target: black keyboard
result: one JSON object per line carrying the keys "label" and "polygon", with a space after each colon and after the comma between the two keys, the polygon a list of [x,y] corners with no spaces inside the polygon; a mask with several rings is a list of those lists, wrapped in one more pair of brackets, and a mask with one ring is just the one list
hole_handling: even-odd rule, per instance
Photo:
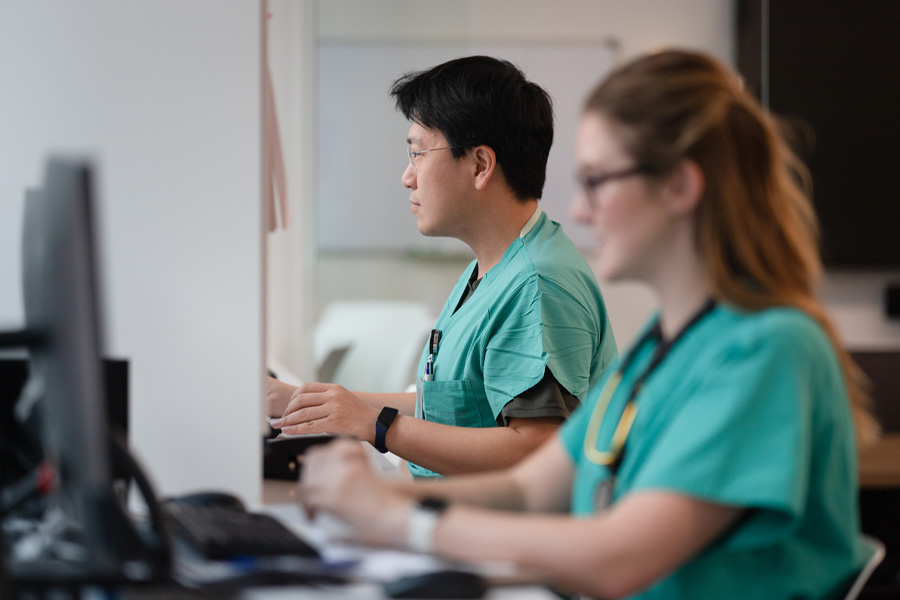
{"label": "black keyboard", "polygon": [[176,502],[167,502],[162,505],[176,536],[183,540],[206,558],[220,560],[249,556],[265,556],[290,555],[314,558],[320,558],[316,550],[274,518],[268,515],[248,512],[230,507],[180,504]]}

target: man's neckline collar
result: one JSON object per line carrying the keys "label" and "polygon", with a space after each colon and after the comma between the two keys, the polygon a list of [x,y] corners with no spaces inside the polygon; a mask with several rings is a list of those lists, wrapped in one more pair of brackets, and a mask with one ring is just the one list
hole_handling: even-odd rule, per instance
{"label": "man's neckline collar", "polygon": [[537,222],[542,212],[540,206],[537,206],[534,211],[532,215],[520,231],[519,238],[524,238],[532,229]]}

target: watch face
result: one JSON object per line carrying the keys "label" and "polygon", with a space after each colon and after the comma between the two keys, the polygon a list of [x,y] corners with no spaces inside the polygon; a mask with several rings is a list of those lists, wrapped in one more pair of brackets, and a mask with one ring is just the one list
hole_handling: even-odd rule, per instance
{"label": "watch face", "polygon": [[378,426],[384,427],[388,427],[393,421],[396,417],[398,413],[398,409],[389,407],[384,407],[378,417],[376,422]]}
{"label": "watch face", "polygon": [[385,445],[385,439],[388,429],[398,414],[398,409],[390,407],[384,407],[375,422],[375,440],[374,445],[377,450],[383,453],[388,451]]}

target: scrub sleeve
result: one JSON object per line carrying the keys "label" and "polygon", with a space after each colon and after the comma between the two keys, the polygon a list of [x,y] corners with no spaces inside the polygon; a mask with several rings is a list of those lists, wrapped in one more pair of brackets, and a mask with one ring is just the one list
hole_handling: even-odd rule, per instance
{"label": "scrub sleeve", "polygon": [[[498,264],[487,272],[469,299],[455,310],[476,265],[474,261],[458,280],[434,327],[443,333],[434,362],[434,381],[421,381],[423,401],[416,415],[432,422],[465,427],[496,427],[498,416],[509,401],[543,380],[548,365],[561,386],[583,400],[590,385],[616,357],[615,342],[597,281],[585,260],[555,222],[541,214],[531,231],[511,244]],[[411,462],[409,471],[417,477],[438,475]],[[428,354],[426,348],[417,371],[422,374]]]}

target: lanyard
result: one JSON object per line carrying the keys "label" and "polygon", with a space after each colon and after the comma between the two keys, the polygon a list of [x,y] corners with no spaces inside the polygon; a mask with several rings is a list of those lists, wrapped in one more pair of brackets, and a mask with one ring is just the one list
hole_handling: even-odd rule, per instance
{"label": "lanyard", "polygon": [[[604,386],[590,419],[584,442],[584,452],[589,461],[595,464],[608,467],[612,474],[616,473],[624,457],[624,445],[637,413],[635,399],[647,379],[662,362],[676,344],[693,327],[715,308],[716,304],[715,300],[709,298],[681,330],[670,341],[662,340],[661,328],[658,320],[633,347],[623,360],[619,369],[611,375]],[[632,387],[627,402],[612,438],[609,450],[601,451],[596,448],[601,425],[605,417],[609,403],[621,380],[624,372],[628,370],[641,347],[651,339],[659,340],[648,367],[637,379]]]}

